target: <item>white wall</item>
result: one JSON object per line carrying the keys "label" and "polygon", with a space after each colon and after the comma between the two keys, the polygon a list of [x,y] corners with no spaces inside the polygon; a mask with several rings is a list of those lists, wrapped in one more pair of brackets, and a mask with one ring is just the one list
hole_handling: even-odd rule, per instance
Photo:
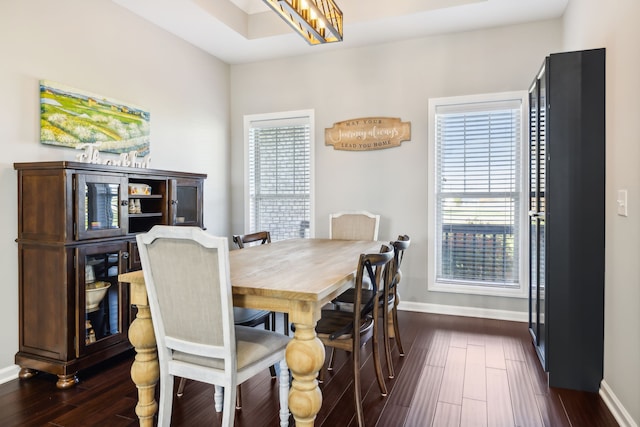
{"label": "white wall", "polygon": [[47,79],[145,107],[151,114],[151,151],[153,168],[205,173],[209,175],[205,183],[205,224],[213,233],[228,234],[229,202],[228,162],[229,158],[229,66],[144,21],[108,0],[23,0],[0,2],[0,95],[0,192],[4,201],[0,206],[0,270],[2,274],[0,285],[0,380],[13,372],[14,356],[18,349],[18,306],[17,235],[17,183],[13,163],[48,160],[74,160],[77,151],[41,145],[39,141],[39,79]]}
{"label": "white wall", "polygon": [[[232,231],[242,231],[244,206],[242,198],[243,162],[243,115],[313,108],[315,112],[315,162],[316,184],[315,203],[316,237],[328,237],[328,214],[335,211],[364,209],[381,214],[380,240],[389,240],[404,232],[412,237],[412,244],[403,264],[403,301],[509,311],[528,312],[528,301],[523,299],[444,294],[427,291],[427,166],[428,98],[519,90],[527,90],[547,54],[561,49],[561,21],[555,21],[424,38],[376,46],[242,65],[231,65],[232,172]],[[337,151],[324,144],[324,130],[339,121],[367,116],[389,116],[412,122],[412,139],[396,148],[364,152]]]}
{"label": "white wall", "polygon": [[[597,0],[570,1],[564,20],[564,50],[575,50],[593,47],[606,47],[606,169],[605,296],[605,329],[604,380],[636,424],[640,426],[640,247],[637,243],[640,239],[640,142],[640,51],[638,45],[640,38],[640,27],[637,22],[640,15],[640,3],[636,0],[619,0],[614,3]],[[629,217],[618,216],[616,200],[619,188],[628,190]]]}

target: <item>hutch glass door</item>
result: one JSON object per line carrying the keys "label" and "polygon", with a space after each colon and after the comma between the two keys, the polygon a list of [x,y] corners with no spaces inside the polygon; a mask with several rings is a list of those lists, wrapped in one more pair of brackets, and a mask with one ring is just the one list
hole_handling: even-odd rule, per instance
{"label": "hutch glass door", "polygon": [[201,226],[202,222],[202,211],[203,189],[202,180],[188,179],[171,179],[170,206],[170,221],[172,225],[178,225]]}
{"label": "hutch glass door", "polygon": [[78,269],[78,338],[80,355],[98,350],[126,339],[126,333],[128,326],[128,302],[127,293],[120,286],[118,279],[118,274],[125,272],[129,255],[127,251],[128,246],[126,242],[118,242],[97,245],[77,249]]}
{"label": "hutch glass door", "polygon": [[77,174],[75,178],[76,212],[76,239],[81,240],[95,238],[121,236],[126,234],[127,214],[128,210],[127,181],[125,177],[114,175]]}
{"label": "hutch glass door", "polygon": [[545,244],[546,202],[545,198],[546,180],[546,91],[545,73],[543,69],[529,91],[530,117],[530,169],[529,174],[530,196],[529,203],[530,239],[530,329],[538,353],[546,370],[545,290]]}

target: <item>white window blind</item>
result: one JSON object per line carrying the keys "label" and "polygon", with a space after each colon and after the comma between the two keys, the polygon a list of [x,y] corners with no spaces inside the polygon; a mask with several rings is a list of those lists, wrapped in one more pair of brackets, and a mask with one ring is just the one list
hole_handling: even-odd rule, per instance
{"label": "white window blind", "polygon": [[435,239],[435,283],[450,285],[520,289],[521,274],[522,164],[522,98],[509,100],[436,105],[435,110]]}
{"label": "white window blind", "polygon": [[311,169],[311,137],[309,116],[288,118],[250,121],[249,130],[249,223],[250,231],[269,230],[273,241],[296,237],[307,237],[309,232],[310,213]]}

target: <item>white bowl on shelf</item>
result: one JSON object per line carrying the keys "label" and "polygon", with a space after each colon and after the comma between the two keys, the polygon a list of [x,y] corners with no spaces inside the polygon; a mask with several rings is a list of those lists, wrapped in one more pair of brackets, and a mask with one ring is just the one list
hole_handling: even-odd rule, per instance
{"label": "white bowl on shelf", "polygon": [[86,285],[86,297],[85,310],[87,313],[92,312],[97,310],[99,306],[111,284],[107,282],[93,282]]}

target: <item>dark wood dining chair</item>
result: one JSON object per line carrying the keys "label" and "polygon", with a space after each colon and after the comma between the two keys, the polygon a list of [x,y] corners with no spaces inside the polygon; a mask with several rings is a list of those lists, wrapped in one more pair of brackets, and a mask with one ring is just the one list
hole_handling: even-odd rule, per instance
{"label": "dark wood dining chair", "polygon": [[391,243],[394,248],[394,258],[392,262],[391,275],[389,282],[389,286],[385,286],[383,296],[381,300],[381,306],[386,301],[386,308],[383,313],[385,314],[383,320],[385,351],[386,360],[389,373],[389,379],[395,376],[391,356],[391,343],[390,328],[392,325],[394,333],[393,335],[401,358],[405,355],[402,344],[397,312],[397,308],[400,300],[399,296],[398,287],[402,277],[401,266],[405,251],[410,245],[411,241],[409,235],[400,235],[397,240]]}
{"label": "dark wood dining chair", "polygon": [[[274,331],[276,330],[275,326],[275,314],[267,310],[258,310],[234,307],[234,315],[236,319],[236,324],[244,326],[256,326],[262,324]],[[243,249],[246,245],[258,242],[260,244],[266,244],[271,242],[270,232],[266,231],[262,231],[244,235],[233,235],[233,241],[239,249]]]}
{"label": "dark wood dining chair", "polygon": [[[233,240],[239,249],[243,249],[247,244],[264,244],[271,243],[270,231],[260,231],[243,235],[234,235]],[[266,311],[264,312],[271,315],[271,322],[270,322],[272,331],[277,331],[276,322],[276,312],[270,312]],[[283,313],[284,321],[284,334],[289,336],[289,322],[288,313]]]}
{"label": "dark wood dining chair", "polygon": [[[335,309],[323,309],[321,317],[316,326],[316,334],[326,347],[345,350],[351,353],[354,384],[354,401],[358,426],[364,426],[364,418],[361,391],[360,355],[361,349],[368,341],[372,341],[374,366],[379,387],[382,396],[387,396],[387,391],[381,368],[378,344],[378,321],[380,306],[378,302],[385,281],[390,279],[389,266],[393,259],[393,248],[388,245],[382,245],[380,253],[361,254],[358,261],[354,290],[354,306],[362,309],[349,312]],[[369,277],[372,288],[371,297],[363,299],[363,279],[365,275]]]}
{"label": "dark wood dining chair", "polygon": [[[329,214],[329,235],[330,239],[343,240],[377,240],[380,220],[380,215],[362,210],[357,211],[342,211]],[[332,371],[335,353],[335,349],[332,348],[329,357],[329,362],[328,369]],[[371,289],[368,276],[365,275],[362,286],[367,289]],[[335,307],[337,303],[335,300],[331,302]],[[355,287],[352,280],[351,288]]]}
{"label": "dark wood dining chair", "polygon": [[[401,281],[402,275],[400,268],[404,255],[405,250],[410,246],[411,241],[409,235],[400,235],[397,240],[390,243],[394,250],[394,255],[393,260],[390,266],[390,279],[384,282],[384,287],[380,295],[379,300],[383,322],[385,356],[389,373],[389,378],[394,378],[395,375],[391,355],[391,327],[393,330],[393,334],[400,356],[404,357],[404,351],[402,345],[397,313],[397,307],[399,303],[398,285]],[[352,311],[355,301],[355,293],[354,288],[350,288],[334,299],[334,303],[337,308],[344,311]],[[372,297],[373,290],[363,288],[362,293],[364,302]],[[329,360],[329,366],[332,366],[333,360]]]}

